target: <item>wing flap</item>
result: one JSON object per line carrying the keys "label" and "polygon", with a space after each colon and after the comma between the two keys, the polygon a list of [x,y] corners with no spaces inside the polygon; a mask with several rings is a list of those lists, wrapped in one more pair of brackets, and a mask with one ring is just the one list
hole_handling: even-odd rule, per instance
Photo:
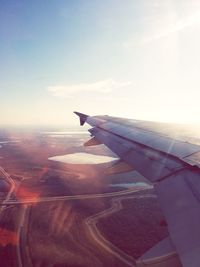
{"label": "wing flap", "polygon": [[170,237],[167,237],[167,238],[161,241],[144,254],[137,262],[136,266],[139,267],[148,267],[146,266],[153,267],[153,266],[160,267],[182,267],[179,257],[171,241]]}

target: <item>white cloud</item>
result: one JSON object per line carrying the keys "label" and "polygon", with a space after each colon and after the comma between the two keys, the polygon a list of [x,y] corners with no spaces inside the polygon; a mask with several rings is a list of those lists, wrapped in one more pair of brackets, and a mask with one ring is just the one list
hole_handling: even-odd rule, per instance
{"label": "white cloud", "polygon": [[172,7],[163,11],[156,15],[147,12],[146,16],[150,19],[144,20],[144,24],[140,27],[143,28],[143,32],[141,31],[138,36],[131,40],[123,41],[122,46],[126,49],[131,49],[135,46],[148,44],[148,43],[162,39],[169,36],[180,32],[195,26],[200,26],[200,14],[199,10],[200,6],[194,10],[188,7],[188,10],[185,10],[184,15],[178,14],[177,10],[172,8]]}
{"label": "white cloud", "polygon": [[200,23],[200,13],[195,13],[183,19],[177,19],[171,23],[170,22],[169,18],[168,18],[163,22],[162,20],[158,21],[158,24],[165,24],[161,27],[163,28],[159,27],[157,24],[157,28],[162,28],[154,34],[153,34],[149,36],[145,36],[142,41],[143,44],[156,40],[163,38],[173,33],[175,33],[184,30],[184,29]]}
{"label": "white cloud", "polygon": [[125,87],[131,84],[130,82],[122,82],[116,81],[112,79],[106,79],[108,80],[104,80],[91,83],[81,83],[77,84],[61,85],[48,86],[47,89],[48,91],[52,93],[53,96],[60,97],[73,97],[75,94],[83,92],[87,92],[96,93],[96,92],[101,93],[109,93],[117,89]]}

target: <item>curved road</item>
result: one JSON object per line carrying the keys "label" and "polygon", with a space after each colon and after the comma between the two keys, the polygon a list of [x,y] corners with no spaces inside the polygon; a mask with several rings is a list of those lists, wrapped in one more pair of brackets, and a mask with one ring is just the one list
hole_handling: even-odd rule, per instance
{"label": "curved road", "polygon": [[[89,233],[94,240],[102,247],[115,257],[117,257],[120,261],[129,266],[136,266],[136,260],[132,257],[124,252],[107,240],[105,238],[101,233],[98,228],[97,225],[99,219],[109,216],[114,213],[119,211],[123,208],[122,201],[122,200],[127,199],[133,199],[148,198],[152,197],[155,198],[156,196],[152,194],[137,196],[124,196],[112,199],[112,203],[110,208],[101,212],[96,214],[89,217],[85,220],[85,224],[88,229]],[[138,191],[142,191],[143,189],[141,190],[136,190]]]}

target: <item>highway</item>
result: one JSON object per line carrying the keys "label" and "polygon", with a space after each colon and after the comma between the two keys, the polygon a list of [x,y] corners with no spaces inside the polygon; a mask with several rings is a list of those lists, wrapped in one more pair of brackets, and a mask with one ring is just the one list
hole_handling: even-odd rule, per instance
{"label": "highway", "polygon": [[[113,197],[125,195],[130,194],[137,191],[145,190],[149,188],[151,190],[152,186],[147,187],[147,185],[145,188],[140,186],[135,187],[128,189],[115,192],[106,193],[92,194],[73,195],[61,196],[49,197],[27,198],[15,200],[11,200],[11,196],[14,191],[16,186],[14,182],[8,173],[1,167],[0,166],[0,171],[11,186],[11,187],[6,197],[0,205],[4,207],[7,206],[11,205],[24,204],[32,204],[42,202],[60,201],[65,200],[91,199],[100,198]],[[78,172],[78,173],[81,178],[85,178],[85,174],[82,174]]]}
{"label": "highway", "polygon": [[113,197],[125,195],[130,194],[134,192],[145,190],[149,189],[153,187],[149,186],[149,188],[146,185],[144,189],[144,187],[143,187],[140,186],[136,187],[128,189],[115,192],[104,193],[94,194],[73,195],[64,196],[48,197],[29,198],[24,199],[20,200],[10,200],[4,201],[4,205],[8,205],[27,204],[32,204],[36,203],[45,202],[68,200],[72,200],[91,199],[100,198]]}
{"label": "highway", "polygon": [[1,204],[2,208],[1,206],[0,213],[4,210],[4,209],[6,205],[6,204],[9,200],[11,198],[13,191],[14,193],[15,188],[15,184],[14,182],[8,173],[0,166],[0,172],[4,177],[6,181],[10,184],[10,189],[6,197]]}

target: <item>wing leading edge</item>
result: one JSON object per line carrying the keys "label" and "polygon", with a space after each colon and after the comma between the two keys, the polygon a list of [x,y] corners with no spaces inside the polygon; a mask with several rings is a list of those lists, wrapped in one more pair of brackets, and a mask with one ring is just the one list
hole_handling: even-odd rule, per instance
{"label": "wing leading edge", "polygon": [[161,124],[159,127],[154,123],[118,118],[107,116],[89,116],[78,112],[74,112],[79,116],[81,125],[87,123],[93,127],[89,131],[96,144],[104,144],[119,156],[120,160],[132,167],[153,183],[162,209],[167,221],[171,241],[180,258],[183,267],[200,267],[200,228],[199,226],[200,218],[200,146],[195,144],[189,143],[177,137],[173,138],[170,133],[162,132],[162,128],[167,127]]}

